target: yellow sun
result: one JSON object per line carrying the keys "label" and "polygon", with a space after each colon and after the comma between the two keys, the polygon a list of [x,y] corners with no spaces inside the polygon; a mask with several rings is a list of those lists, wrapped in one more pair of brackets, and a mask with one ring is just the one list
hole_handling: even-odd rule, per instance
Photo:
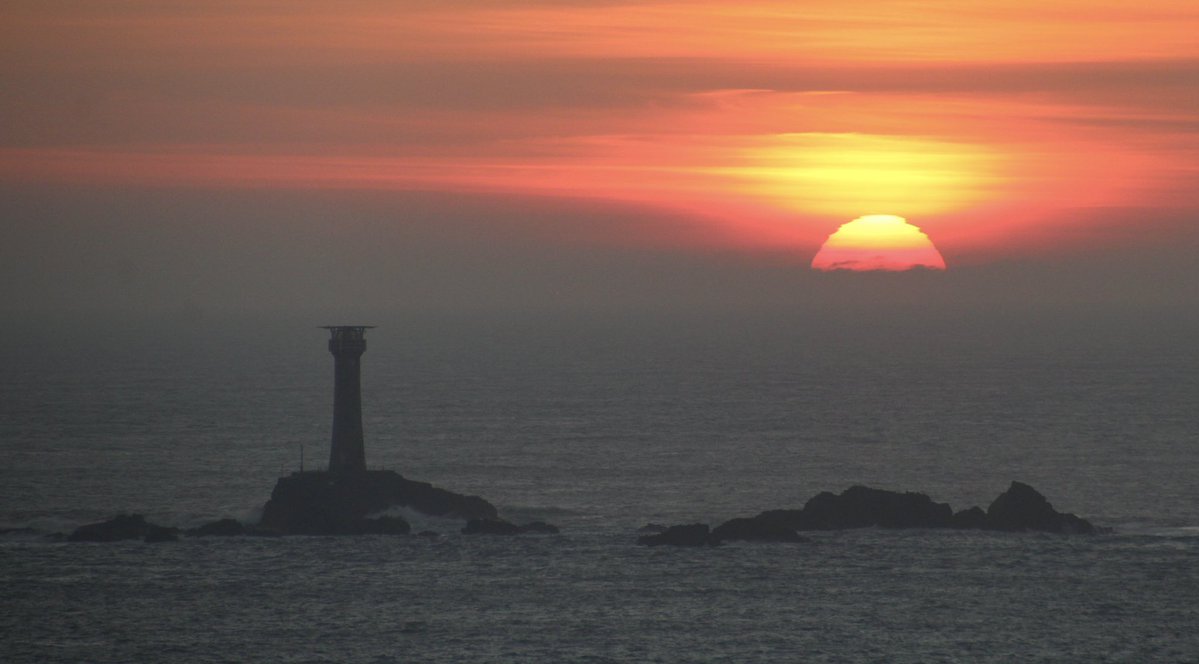
{"label": "yellow sun", "polygon": [[866,215],[844,224],[828,238],[814,258],[811,265],[812,269],[823,271],[843,270],[858,271],[900,271],[918,268],[946,270],[944,259],[928,237],[917,227],[910,224],[902,217],[891,215]]}

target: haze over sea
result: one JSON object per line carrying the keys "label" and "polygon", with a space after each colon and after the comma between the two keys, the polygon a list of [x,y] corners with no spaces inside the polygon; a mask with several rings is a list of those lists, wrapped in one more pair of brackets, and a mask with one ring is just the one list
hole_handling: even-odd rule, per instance
{"label": "haze over sea", "polygon": [[[0,536],[0,661],[65,661],[898,661],[1196,661],[1199,652],[1199,488],[1193,480],[1199,457],[1199,367],[1193,314],[1064,312],[911,311],[901,316],[882,309],[739,315],[661,312],[636,316],[419,316],[378,320],[220,320],[198,316],[184,324],[12,325],[3,332],[0,429],[0,527],[34,529]],[[562,535],[509,538],[460,536],[460,524],[405,515],[445,537],[208,538],[166,543],[68,544],[43,537],[123,512],[141,512],[154,522],[188,527],[226,515],[252,521],[281,473],[327,461],[333,367],[319,324],[374,324],[362,363],[367,464],[491,500],[512,521],[543,519],[562,527]],[[1084,537],[966,532],[864,530],[814,534],[803,544],[734,544],[695,550],[637,547],[636,530],[645,523],[717,522],[774,508],[800,507],[811,495],[856,484],[924,492],[955,507],[985,506],[1014,479],[1033,484],[1057,507],[1117,530],[1111,535]]]}

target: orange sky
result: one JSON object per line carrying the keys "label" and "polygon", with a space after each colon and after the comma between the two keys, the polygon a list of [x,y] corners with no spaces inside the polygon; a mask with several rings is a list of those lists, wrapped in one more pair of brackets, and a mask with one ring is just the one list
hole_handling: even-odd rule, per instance
{"label": "orange sky", "polygon": [[[570,2],[492,0],[485,2],[161,2],[130,0],[116,3],[8,2],[0,12],[1,75],[0,180],[10,183],[155,187],[429,190],[539,195],[637,204],[704,217],[726,229],[720,241],[736,247],[811,250],[841,224],[864,214],[899,214],[923,228],[946,255],[989,257],[1020,254],[1032,229],[1085,225],[1080,208],[1199,208],[1195,182],[1199,164],[1199,4],[1158,0],[1104,4],[1081,0],[1032,2]],[[636,246],[638,235],[622,226],[619,241]],[[1145,219],[1142,235],[1154,237],[1152,219]]]}

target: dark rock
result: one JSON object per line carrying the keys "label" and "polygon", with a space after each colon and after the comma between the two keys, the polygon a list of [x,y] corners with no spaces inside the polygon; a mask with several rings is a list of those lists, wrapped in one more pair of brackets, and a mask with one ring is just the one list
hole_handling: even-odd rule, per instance
{"label": "dark rock", "polygon": [[865,527],[874,524],[868,519],[852,520],[849,516],[847,507],[838,495],[826,491],[818,494],[807,501],[801,511],[796,527],[800,530],[824,530]]}
{"label": "dark rock", "polygon": [[1007,530],[1032,530],[1059,533],[1084,534],[1108,532],[1073,514],[1056,512],[1043,496],[1027,485],[1014,481],[1010,488],[996,499],[986,512],[976,507],[954,513],[948,504],[935,502],[925,494],[912,492],[903,493],[858,486],[851,487],[840,494],[824,492],[812,497],[801,510],[787,509],[765,511],[752,518],[736,518],[725,522],[710,531],[705,524],[674,526],[655,533],[660,526],[651,524],[642,529],[638,544],[696,546],[736,540],[776,541],[787,542],[806,541],[798,531],[835,530],[870,527],[893,528],[941,528]]}
{"label": "dark rock", "polygon": [[1076,533],[1085,534],[1111,531],[1096,527],[1076,515],[1056,512],[1044,497],[1026,484],[1013,482],[1009,490],[997,498],[986,512],[977,507],[954,513],[948,504],[934,502],[925,494],[910,492],[901,493],[860,486],[851,487],[839,495],[824,491],[810,499],[801,510],[787,509],[762,512],[752,519],[735,519],[725,523],[712,532],[715,539],[735,539],[738,533],[751,533],[761,527],[764,540],[770,532],[786,538],[785,531],[836,530],[876,526],[886,528],[939,528],[1013,530],[1033,530],[1060,533]]}
{"label": "dark rock", "polygon": [[987,514],[979,507],[975,506],[968,509],[957,512],[953,515],[951,522],[951,527],[958,529],[984,529],[988,528],[988,523]]}
{"label": "dark rock", "polygon": [[672,525],[659,534],[645,535],[638,538],[637,543],[641,545],[653,546],[662,545],[685,546],[702,546],[715,543],[710,538],[710,530],[707,524]]}
{"label": "dark rock", "polygon": [[735,540],[748,541],[795,542],[807,541],[794,530],[771,519],[747,518],[735,518],[721,524],[712,530],[709,538],[714,542],[730,541]]}
{"label": "dark rock", "polygon": [[1055,533],[1084,534],[1092,534],[1097,531],[1091,523],[1073,514],[1057,512],[1043,495],[1027,484],[1013,481],[1007,491],[999,496],[992,502],[987,511],[987,528],[1008,531],[1039,531]]}
{"label": "dark rock", "polygon": [[147,522],[142,515],[134,514],[132,515],[117,515],[108,521],[80,526],[68,537],[68,541],[75,542],[109,542],[134,539],[144,539],[151,535],[156,541],[160,541],[169,534],[174,535],[178,533],[177,529],[160,526]]}
{"label": "dark rock", "polygon": [[471,519],[496,518],[496,508],[480,497],[459,494],[435,487],[430,484],[406,479],[393,471],[365,471],[352,473],[309,472],[296,473],[279,479],[265,508],[258,529],[264,533],[316,535],[335,535],[369,533],[385,525],[364,523],[368,514],[384,511],[395,506],[409,507],[427,515]]}
{"label": "dark rock", "polygon": [[950,526],[953,514],[951,507],[945,503],[935,503],[925,494],[910,492],[902,493],[871,488],[858,485],[850,488],[838,495],[824,492],[810,499],[803,509],[796,526],[797,530],[834,530],[877,526],[887,528],[941,528]]}
{"label": "dark rock", "polygon": [[185,534],[190,537],[220,536],[225,537],[247,535],[247,528],[241,523],[231,518],[226,518],[207,523],[196,528],[186,530]]}

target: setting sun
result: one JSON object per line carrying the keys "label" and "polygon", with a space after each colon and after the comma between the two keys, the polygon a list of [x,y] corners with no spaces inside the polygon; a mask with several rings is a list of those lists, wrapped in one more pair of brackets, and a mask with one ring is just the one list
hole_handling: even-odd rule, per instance
{"label": "setting sun", "polygon": [[823,271],[843,270],[856,271],[901,271],[919,268],[938,270],[946,270],[944,259],[928,237],[918,227],[911,225],[902,217],[891,215],[866,215],[844,224],[828,238],[812,261],[812,269]]}

